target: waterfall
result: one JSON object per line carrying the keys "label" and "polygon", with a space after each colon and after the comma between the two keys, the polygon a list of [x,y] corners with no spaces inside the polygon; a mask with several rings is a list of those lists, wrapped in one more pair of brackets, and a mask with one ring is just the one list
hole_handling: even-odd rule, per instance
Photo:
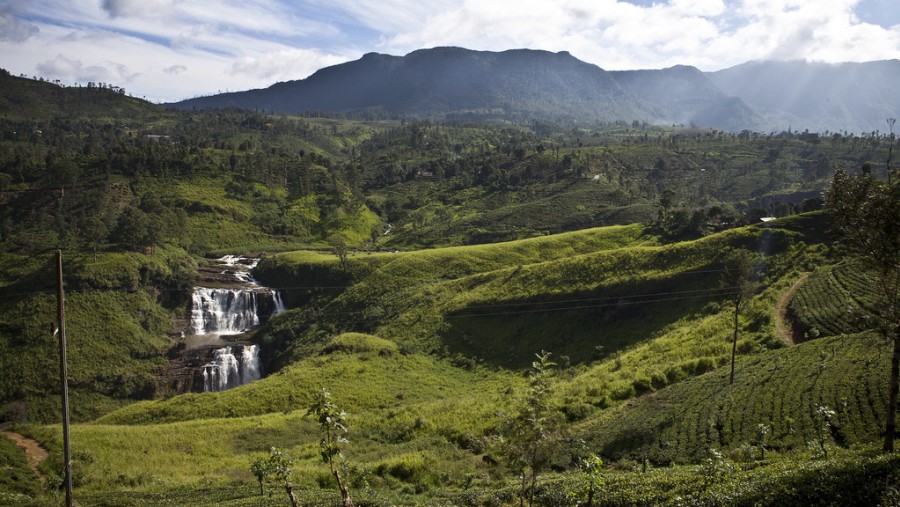
{"label": "waterfall", "polygon": [[243,347],[241,365],[241,384],[245,384],[257,380],[261,378],[261,372],[257,345],[249,345]]}
{"label": "waterfall", "polygon": [[191,315],[191,327],[194,334],[202,334],[213,333],[221,335],[230,334],[236,334],[246,331],[260,323],[257,313],[257,295],[255,291],[244,289],[214,289],[202,287],[195,287],[193,295],[193,303]]}
{"label": "waterfall", "polygon": [[281,297],[280,291],[274,290],[273,293],[273,299],[275,308],[272,315],[279,315],[285,312],[286,308]]}
{"label": "waterfall", "polygon": [[[214,350],[212,362],[205,365],[203,370],[204,392],[219,392],[245,384],[261,378],[261,369],[258,354],[258,345],[246,345],[244,346],[229,346]],[[235,347],[242,347],[240,355],[236,356],[234,351]]]}
{"label": "waterfall", "polygon": [[259,259],[242,257],[242,256],[227,255],[217,260],[221,265],[228,268],[221,274],[229,274],[235,277],[238,281],[249,284],[256,285],[256,280],[252,277],[251,272],[259,263]]}
{"label": "waterfall", "polygon": [[190,332],[195,335],[234,335],[248,331],[264,322],[266,318],[283,313],[286,309],[280,292],[259,285],[251,274],[252,270],[258,263],[259,259],[229,255],[217,259],[212,265],[202,268],[207,277],[203,280],[218,288],[194,287]]}

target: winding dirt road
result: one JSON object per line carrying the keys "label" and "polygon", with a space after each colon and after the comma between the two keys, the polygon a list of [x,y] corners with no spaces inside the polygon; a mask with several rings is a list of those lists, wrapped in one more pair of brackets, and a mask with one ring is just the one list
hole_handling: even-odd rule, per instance
{"label": "winding dirt road", "polygon": [[40,470],[38,466],[42,461],[48,457],[48,451],[42,447],[39,443],[20,434],[12,432],[5,431],[2,432],[4,436],[14,441],[18,447],[24,451],[26,455],[31,468],[40,480],[43,487],[46,488],[47,484],[47,479]]}
{"label": "winding dirt road", "polygon": [[796,292],[799,288],[807,279],[810,274],[804,274],[798,278],[790,288],[781,295],[775,307],[775,330],[780,340],[789,346],[796,344],[793,334],[793,330],[790,322],[787,317],[787,309]]}

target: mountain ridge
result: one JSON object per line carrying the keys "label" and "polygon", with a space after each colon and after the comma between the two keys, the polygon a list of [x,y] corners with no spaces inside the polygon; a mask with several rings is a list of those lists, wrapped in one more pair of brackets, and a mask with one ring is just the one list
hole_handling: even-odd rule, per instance
{"label": "mountain ridge", "polygon": [[845,64],[755,61],[714,72],[704,72],[692,66],[678,65],[662,69],[609,71],[564,52],[512,48],[501,52],[469,50],[455,46],[415,50],[402,57],[371,52],[354,61],[323,68],[304,79],[280,82],[265,88],[206,96],[166,104],[175,109],[243,107],[290,114],[311,111],[351,114],[372,113],[441,119],[547,119],[557,121],[595,122],[636,121],[658,124],[680,124],[729,130],[777,131],[795,129],[869,132],[883,125],[884,118],[900,115],[900,93],[887,85],[900,76],[900,60]]}

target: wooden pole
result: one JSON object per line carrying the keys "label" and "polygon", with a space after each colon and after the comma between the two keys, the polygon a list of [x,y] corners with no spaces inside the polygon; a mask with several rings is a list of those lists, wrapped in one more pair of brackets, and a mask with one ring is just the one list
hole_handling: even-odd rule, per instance
{"label": "wooden pole", "polygon": [[57,273],[57,312],[60,358],[60,376],[62,392],[62,409],[64,457],[66,507],[73,507],[73,495],[69,419],[69,407],[67,373],[66,342],[64,296],[62,269],[62,251],[58,250],[56,255]]}

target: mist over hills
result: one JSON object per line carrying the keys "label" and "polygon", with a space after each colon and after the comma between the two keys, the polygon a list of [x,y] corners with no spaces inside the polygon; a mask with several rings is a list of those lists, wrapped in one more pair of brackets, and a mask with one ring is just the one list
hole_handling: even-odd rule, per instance
{"label": "mist over hills", "polygon": [[236,107],[287,113],[310,111],[404,115],[437,119],[540,119],[587,122],[639,121],[657,124],[682,124],[736,131],[744,130],[765,131],[795,130],[868,132],[885,128],[885,119],[900,114],[900,90],[890,85],[900,79],[900,60],[859,63],[827,64],[802,62],[751,62],[716,72],[703,72],[694,67],[681,65],[658,70],[608,71],[563,52],[518,49],[499,52],[477,51],[453,47],[441,47],[415,51],[403,57],[369,53],[358,60],[321,69],[306,79],[277,83],[267,88],[195,98],[168,105],[181,110]]}
{"label": "mist over hills", "polygon": [[896,85],[900,76],[900,59],[859,63],[830,64],[817,62],[789,61],[748,62],[731,68],[708,74],[713,83],[727,95],[739,97],[750,106],[782,124],[787,120],[797,129],[867,132],[886,130],[885,118],[896,118],[900,111],[900,89]]}

